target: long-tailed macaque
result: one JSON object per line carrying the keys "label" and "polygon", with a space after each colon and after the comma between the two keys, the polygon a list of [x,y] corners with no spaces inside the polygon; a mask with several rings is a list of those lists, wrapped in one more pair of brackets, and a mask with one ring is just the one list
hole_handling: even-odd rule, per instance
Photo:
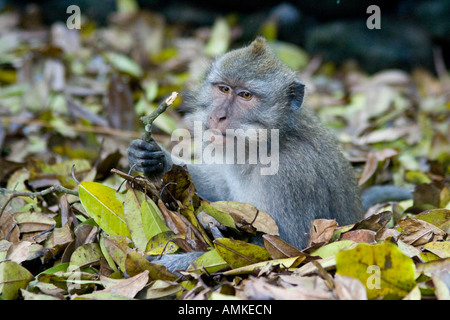
{"label": "long-tailed macaque", "polygon": [[[259,37],[248,46],[229,52],[216,59],[208,69],[203,81],[192,95],[193,113],[186,118],[189,127],[200,124],[203,130],[213,130],[217,134],[209,141],[203,141],[203,146],[220,145],[226,149],[233,139],[229,139],[227,132],[233,132],[235,139],[243,135],[247,146],[256,145],[252,152],[246,150],[243,163],[205,163],[199,164],[185,163],[199,194],[210,201],[229,200],[250,203],[271,215],[276,222],[283,240],[300,249],[306,247],[312,220],[317,218],[336,219],[340,225],[353,223],[362,218],[363,212],[361,198],[352,168],[341,152],[334,136],[323,126],[309,109],[303,106],[305,91],[304,85],[297,78],[296,73],[279,60],[268,47],[264,38]],[[130,165],[149,176],[156,172],[169,169],[172,164],[181,162],[156,144],[136,140],[131,143],[128,153]],[[270,167],[260,152],[264,150],[272,157]],[[257,157],[250,160],[256,151]]]}

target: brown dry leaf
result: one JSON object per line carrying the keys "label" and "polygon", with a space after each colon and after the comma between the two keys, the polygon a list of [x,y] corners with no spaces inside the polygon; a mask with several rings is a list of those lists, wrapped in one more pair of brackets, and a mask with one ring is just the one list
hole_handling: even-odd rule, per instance
{"label": "brown dry leaf", "polygon": [[355,223],[351,230],[364,229],[371,230],[377,232],[384,228],[386,225],[391,219],[393,215],[394,214],[390,211],[382,211],[382,212],[374,214],[360,221]]}
{"label": "brown dry leaf", "polygon": [[443,240],[446,234],[445,232],[433,225],[429,223],[422,220],[411,218],[408,218],[401,220],[397,223],[402,229],[399,239],[406,243],[411,245],[418,246],[425,244],[432,241],[436,241]]}
{"label": "brown dry leaf", "polygon": [[65,224],[63,227],[54,229],[50,236],[48,244],[57,251],[64,250],[68,245],[74,241],[71,228],[70,228],[69,224]]}
{"label": "brown dry leaf", "polygon": [[277,226],[275,222],[271,216],[267,213],[259,210],[254,206],[250,204],[246,203],[241,203],[233,201],[220,201],[216,202],[212,202],[211,205],[218,209],[231,215],[235,221],[236,225],[240,228],[250,225],[254,227],[258,231],[274,235],[279,235],[279,231]]}
{"label": "brown dry leaf", "polygon": [[336,274],[334,279],[335,291],[336,295],[342,300],[367,300],[367,294],[365,286],[357,279],[352,277]]}
{"label": "brown dry leaf", "polygon": [[310,235],[308,247],[315,243],[319,243],[323,242],[328,243],[332,236],[335,230],[338,226],[338,224],[335,219],[331,220],[325,219],[313,219]]}
{"label": "brown dry leaf", "polygon": [[280,300],[330,300],[334,299],[332,292],[327,287],[324,280],[318,277],[314,277],[311,281],[306,280],[303,284],[303,286],[299,286],[284,288],[267,283],[263,278],[254,278],[243,281],[242,290],[238,292],[237,296],[241,298],[263,300],[271,299]]}
{"label": "brown dry leaf", "polygon": [[20,241],[22,242],[14,243],[9,247],[7,256],[6,258],[19,264],[26,260],[29,254],[32,243],[28,241]]}
{"label": "brown dry leaf", "polygon": [[362,185],[370,179],[376,171],[378,167],[378,163],[384,161],[397,155],[399,153],[398,152],[392,149],[383,149],[385,150],[371,152],[367,155],[367,159],[362,173],[358,182],[359,185]]}
{"label": "brown dry leaf", "polygon": [[171,230],[174,234],[179,236],[173,240],[179,247],[188,252],[193,251],[206,251],[209,245],[205,240],[200,233],[192,224],[188,219],[179,213],[174,211],[169,210],[164,204],[160,198],[158,201],[158,206],[164,218],[166,224]]}
{"label": "brown dry leaf", "polygon": [[261,237],[263,237],[265,247],[270,254],[273,259],[279,259],[293,257],[301,256],[306,257],[307,255],[303,253],[294,247],[288,244],[278,237],[269,234],[265,234]]}
{"label": "brown dry leaf", "polygon": [[0,240],[5,239],[6,239],[12,242],[18,242],[19,240],[20,232],[16,222],[13,217],[10,213],[5,211],[0,218]]}
{"label": "brown dry leaf", "polygon": [[359,230],[354,230],[348,231],[342,234],[340,240],[351,240],[355,242],[362,243],[360,242],[367,243],[376,243],[376,232],[371,230],[363,229],[357,229]]}
{"label": "brown dry leaf", "polygon": [[186,234],[187,230],[187,224],[185,220],[181,215],[176,212],[170,210],[166,207],[161,199],[158,199],[158,203],[157,204],[160,210],[164,217],[167,226],[177,235],[182,234]]}
{"label": "brown dry leaf", "polygon": [[37,232],[52,229],[56,224],[55,220],[48,215],[43,213],[37,212],[33,212],[18,212],[13,214],[14,219],[17,221],[21,233],[33,232]]}
{"label": "brown dry leaf", "polygon": [[127,297],[132,298],[141,290],[145,287],[149,279],[148,275],[149,271],[145,269],[144,271],[136,275],[126,279],[112,279],[104,277],[101,277],[102,282],[105,286],[107,288],[99,292],[108,292],[120,295]]}
{"label": "brown dry leaf", "polygon": [[414,133],[421,130],[415,125],[400,127],[390,127],[388,128],[375,130],[362,137],[355,139],[355,143],[359,145],[364,145],[397,140],[404,137],[409,135],[414,136]]}
{"label": "brown dry leaf", "polygon": [[135,129],[136,117],[132,93],[128,84],[117,74],[113,74],[111,77],[108,92],[108,101],[105,105],[108,117],[108,121],[112,128],[126,130],[130,131]]}
{"label": "brown dry leaf", "polygon": [[418,185],[413,192],[414,206],[419,207],[426,205],[431,205],[437,208],[440,206],[441,188],[442,188],[440,184],[434,182],[430,182],[432,183]]}

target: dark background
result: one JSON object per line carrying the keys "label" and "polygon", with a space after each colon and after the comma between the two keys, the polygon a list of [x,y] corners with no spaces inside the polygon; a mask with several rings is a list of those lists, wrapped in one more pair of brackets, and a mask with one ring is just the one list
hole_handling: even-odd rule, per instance
{"label": "dark background", "polygon": [[[298,44],[312,54],[319,54],[326,60],[340,63],[350,58],[359,62],[362,68],[369,72],[374,72],[388,68],[397,68],[408,70],[418,66],[424,67],[433,72],[436,55],[443,58],[448,66],[450,59],[450,0],[361,0],[357,1],[343,0],[295,0],[283,2],[270,0],[233,0],[221,1],[199,0],[184,1],[180,0],[138,0],[141,8],[157,12],[163,15],[168,23],[185,25],[186,28],[212,25],[217,17],[235,13],[244,30],[238,41],[247,42],[255,37],[263,24],[268,21],[276,22],[278,29],[277,39]],[[38,4],[44,22],[49,24],[59,20],[67,19],[66,8],[72,4],[78,5],[83,13],[101,25],[107,23],[109,15],[116,10],[116,0],[92,0],[71,1],[65,0],[23,1],[0,0],[0,9],[13,6],[25,11],[28,3]],[[381,29],[369,30],[365,24],[370,14],[366,13],[367,7],[374,4],[381,8]]]}

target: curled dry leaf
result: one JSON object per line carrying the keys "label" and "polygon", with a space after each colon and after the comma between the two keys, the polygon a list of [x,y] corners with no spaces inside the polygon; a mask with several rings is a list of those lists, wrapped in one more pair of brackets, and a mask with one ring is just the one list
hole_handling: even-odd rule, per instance
{"label": "curled dry leaf", "polygon": [[352,277],[337,274],[334,279],[335,291],[336,295],[342,300],[367,300],[367,295],[366,290],[364,286],[361,281]]}
{"label": "curled dry leaf", "polygon": [[309,246],[315,243],[319,243],[323,242],[327,243],[332,237],[335,230],[339,225],[335,219],[331,220],[325,219],[314,219],[312,224],[309,241]]}
{"label": "curled dry leaf", "polygon": [[357,229],[359,230],[354,230],[348,231],[342,234],[340,239],[343,240],[351,240],[355,242],[362,243],[376,243],[376,232],[371,230],[361,229]]}
{"label": "curled dry leaf", "polygon": [[261,237],[263,237],[265,247],[271,255],[272,259],[277,259],[293,257],[301,256],[302,257],[306,257],[307,255],[303,253],[294,247],[288,244],[282,240],[278,237],[269,234],[265,234]]}
{"label": "curled dry leaf", "polygon": [[425,221],[419,219],[409,218],[401,220],[397,223],[402,229],[399,239],[406,243],[411,245],[418,246],[425,244],[431,241],[443,240],[446,234],[445,232],[433,225]]}
{"label": "curled dry leaf", "polygon": [[267,213],[259,210],[254,206],[250,204],[246,203],[241,203],[233,201],[220,201],[216,202],[212,202],[211,205],[217,209],[221,211],[229,213],[235,221],[236,225],[240,228],[249,225],[255,228],[257,231],[269,234],[275,235],[279,235],[279,231],[277,226],[275,222],[271,216]]}

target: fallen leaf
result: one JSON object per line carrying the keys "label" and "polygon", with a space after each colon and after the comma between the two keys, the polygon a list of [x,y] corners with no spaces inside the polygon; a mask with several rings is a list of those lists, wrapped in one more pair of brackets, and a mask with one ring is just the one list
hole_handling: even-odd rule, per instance
{"label": "fallen leaf", "polygon": [[390,211],[382,211],[382,212],[375,214],[372,215],[360,221],[356,222],[352,229],[349,230],[365,229],[370,230],[377,232],[379,231],[386,226],[388,222],[392,219],[393,215],[394,214]]}
{"label": "fallen leaf", "polygon": [[55,220],[49,215],[44,213],[36,212],[17,212],[13,214],[14,220],[18,223],[19,227],[21,233],[34,232],[48,230],[54,227],[56,224]]}
{"label": "fallen leaf", "polygon": [[187,270],[188,271],[201,270],[205,269],[209,273],[213,273],[228,266],[228,264],[220,255],[216,249],[214,249],[205,253],[195,260]]}
{"label": "fallen leaf", "polygon": [[280,259],[285,258],[302,256],[306,257],[307,255],[303,253],[294,247],[285,242],[278,237],[268,234],[264,234],[262,237],[264,241],[264,245],[270,254],[273,259]]}
{"label": "fallen leaf", "polygon": [[450,233],[450,210],[446,209],[433,209],[422,212],[414,217],[417,219],[419,219],[427,222],[439,228],[448,234]]}
{"label": "fallen leaf", "polygon": [[106,292],[115,294],[126,297],[131,298],[135,297],[138,292],[144,288],[147,283],[149,279],[148,270],[144,270],[144,271],[136,275],[126,279],[121,279],[113,280],[113,283],[109,282],[110,284],[104,289],[96,292]]}
{"label": "fallen leaf", "polygon": [[361,281],[352,277],[337,274],[334,279],[335,291],[336,295],[338,296],[340,300],[367,300],[367,295],[365,286],[361,282]]}
{"label": "fallen leaf", "polygon": [[427,243],[433,241],[443,240],[446,234],[445,232],[431,224],[425,221],[418,219],[410,218],[406,218],[399,221],[398,224],[402,230],[399,239],[408,244],[416,246],[422,245]]}
{"label": "fallen leaf", "polygon": [[265,248],[242,241],[238,240],[234,240],[226,238],[223,238],[214,240],[215,247],[220,255],[233,269],[263,261],[270,259],[270,255]]}
{"label": "fallen leaf", "polygon": [[[262,300],[272,299],[277,300],[334,300],[332,292],[328,290],[324,284],[320,285],[316,285],[313,287],[299,287],[283,288],[267,283],[262,277],[244,281],[243,287],[241,292],[242,298]],[[320,278],[316,280],[323,282]]]}
{"label": "fallen leaf", "polygon": [[423,248],[433,253],[443,259],[448,258],[450,258],[450,241],[435,241],[427,243],[423,247]]}
{"label": "fallen leaf", "polygon": [[325,245],[314,251],[309,255],[314,256],[318,256],[322,258],[323,259],[330,257],[334,257],[339,251],[352,248],[356,246],[355,242],[351,240],[343,240],[339,241],[336,241]]}
{"label": "fallen leaf", "polygon": [[251,204],[246,203],[242,203],[234,201],[219,201],[217,202],[212,202],[211,205],[217,209],[224,212],[229,213],[233,218],[236,224],[240,228],[250,225],[258,231],[274,235],[279,235],[279,231],[277,225],[271,216],[265,212],[259,210]]}
{"label": "fallen leaf", "polygon": [[376,232],[371,230],[361,229],[357,229],[359,230],[354,230],[348,231],[342,234],[340,240],[350,240],[359,243],[376,243]]}
{"label": "fallen leaf", "polygon": [[90,244],[85,244],[77,248],[72,254],[70,260],[70,264],[69,270],[73,270],[79,268],[83,268],[89,266],[95,265],[99,265],[100,260],[103,256],[100,247],[98,243],[88,243]]}
{"label": "fallen leaf", "polygon": [[102,230],[111,235],[122,235],[131,238],[128,228],[125,221],[122,196],[113,189],[99,183],[86,181],[79,184],[79,196],[82,204],[87,213],[92,217]]}
{"label": "fallen leaf", "polygon": [[286,258],[259,262],[253,264],[247,265],[223,272],[225,276],[235,275],[256,274],[260,274],[263,270],[265,268],[269,267],[269,269],[286,270],[290,268],[294,268],[301,264],[305,258],[305,256],[300,256],[296,257]]}
{"label": "fallen leaf", "polygon": [[385,242],[380,244],[359,244],[355,248],[338,252],[336,256],[336,274],[349,276],[360,280],[367,290],[367,295],[369,299],[382,298],[401,298],[407,295],[415,286],[415,265],[412,259],[404,255],[397,246],[389,242]]}
{"label": "fallen leaf", "polygon": [[0,292],[2,299],[7,300],[12,300],[17,299],[20,289],[25,289],[27,285],[34,277],[29,271],[15,262],[11,261],[0,262]]}
{"label": "fallen leaf", "polygon": [[155,280],[147,286],[138,294],[137,299],[159,299],[173,295],[184,289],[179,283],[171,281],[161,280]]}
{"label": "fallen leaf", "polygon": [[138,275],[144,271],[148,271],[148,280],[177,280],[178,276],[169,271],[166,267],[160,264],[148,261],[141,253],[131,251],[127,253],[124,265],[126,273],[131,276]]}
{"label": "fallen leaf", "polygon": [[309,241],[309,246],[315,243],[319,243],[323,242],[327,243],[332,237],[336,228],[338,227],[338,223],[335,219],[331,220],[325,219],[314,219],[312,224]]}

